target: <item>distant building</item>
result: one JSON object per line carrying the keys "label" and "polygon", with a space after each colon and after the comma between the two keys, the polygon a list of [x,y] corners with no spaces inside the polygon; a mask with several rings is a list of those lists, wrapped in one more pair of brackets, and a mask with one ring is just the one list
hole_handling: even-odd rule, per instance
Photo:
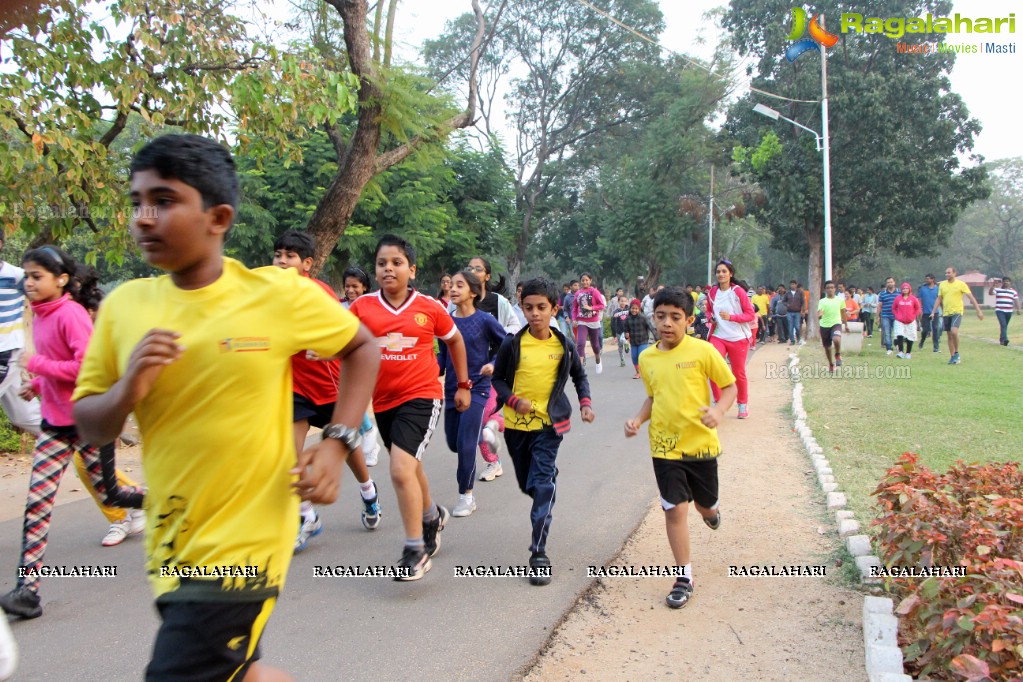
{"label": "distant building", "polygon": [[974,270],[958,275],[957,279],[964,281],[968,286],[980,305],[987,307],[994,307],[995,299],[993,295],[989,296],[988,291],[994,279],[984,274]]}

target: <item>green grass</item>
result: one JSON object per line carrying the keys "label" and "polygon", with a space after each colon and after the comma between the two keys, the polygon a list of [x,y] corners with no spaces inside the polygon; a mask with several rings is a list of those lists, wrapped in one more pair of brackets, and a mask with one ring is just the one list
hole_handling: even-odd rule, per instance
{"label": "green grass", "polygon": [[[963,324],[965,328],[961,332],[961,337],[967,335],[974,337],[988,339],[997,342],[999,335],[999,327],[997,318],[993,309],[984,309],[984,321],[977,320],[975,311],[971,309],[966,311]],[[1014,313],[1008,325],[1008,337],[1011,345],[1023,345],[1023,316]],[[944,339],[942,344],[945,348]]]}
{"label": "green grass", "polygon": [[[835,478],[861,522],[870,522],[875,516],[874,499],[870,496],[885,472],[904,451],[918,452],[924,465],[941,472],[959,458],[970,462],[1023,461],[1023,429],[1019,423],[1023,409],[1023,351],[1004,347],[972,337],[997,338],[997,321],[985,311],[985,321],[978,321],[973,313],[964,319],[960,337],[962,364],[949,367],[946,341],[942,338],[941,353],[932,353],[930,338],[922,351],[914,348],[912,361],[885,356],[878,329],[866,343],[863,354],[846,356],[843,370],[855,376],[830,378],[826,372],[804,374],[804,403],[810,426],[831,464]],[[821,345],[809,341],[800,352],[801,363],[826,363]],[[1023,343],[1023,323],[1017,336]]]}

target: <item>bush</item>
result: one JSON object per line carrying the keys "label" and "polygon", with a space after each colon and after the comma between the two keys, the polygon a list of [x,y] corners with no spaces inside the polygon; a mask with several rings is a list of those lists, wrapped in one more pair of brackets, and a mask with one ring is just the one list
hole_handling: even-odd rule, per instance
{"label": "bush", "polygon": [[22,441],[21,436],[17,430],[11,425],[5,413],[0,409],[0,453],[22,453]]}
{"label": "bush", "polygon": [[877,520],[879,552],[885,566],[912,567],[965,566],[963,577],[891,578],[887,586],[902,600],[895,612],[901,617],[900,639],[907,663],[918,674],[939,679],[996,680],[1018,679],[1023,672],[1023,569],[1023,477],[1018,463],[967,464],[958,460],[947,473],[939,475],[919,464],[917,454],[904,453],[875,490],[881,509]]}

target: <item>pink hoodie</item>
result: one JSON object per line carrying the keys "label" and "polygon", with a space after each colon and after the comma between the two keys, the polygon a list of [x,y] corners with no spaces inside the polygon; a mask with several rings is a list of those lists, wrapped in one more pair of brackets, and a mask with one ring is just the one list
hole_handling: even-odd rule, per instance
{"label": "pink hoodie", "polygon": [[71,398],[77,377],[93,328],[92,320],[84,308],[66,294],[55,301],[31,304],[34,313],[33,336],[37,354],[31,357],[27,365],[27,371],[38,376],[32,380],[32,387],[40,396],[42,417],[50,424],[56,426],[74,425]]}
{"label": "pink hoodie", "polygon": [[[900,293],[893,302],[892,307],[895,319],[904,324],[908,324],[913,323],[922,312],[922,307],[920,301],[913,295],[905,296]],[[901,289],[908,286],[912,292],[912,287],[907,283],[904,282],[899,289],[901,293]]]}

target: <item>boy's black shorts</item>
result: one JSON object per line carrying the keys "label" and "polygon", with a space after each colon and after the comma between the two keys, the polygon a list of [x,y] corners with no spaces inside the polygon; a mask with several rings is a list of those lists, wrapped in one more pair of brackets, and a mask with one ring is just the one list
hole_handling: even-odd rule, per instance
{"label": "boy's black shorts", "polygon": [[670,460],[662,458],[652,458],[654,471],[662,501],[674,505],[686,504],[693,500],[703,508],[712,508],[718,501],[718,473],[717,458],[702,460]]}
{"label": "boy's black shorts", "polygon": [[441,413],[442,401],[438,399],[416,398],[401,404],[394,408],[381,412],[374,412],[377,426],[386,448],[389,452],[393,444],[413,455],[416,459],[421,460],[439,420]]}
{"label": "boy's black shorts", "polygon": [[320,405],[316,405],[309,399],[297,393],[293,393],[293,421],[308,420],[310,425],[321,429],[331,422],[335,405],[335,403],[331,403]]}
{"label": "boy's black shorts", "polygon": [[840,341],[842,334],[842,324],[838,324],[827,328],[823,327],[820,328],[820,333],[822,344],[824,348],[831,348],[835,337],[837,337]]}
{"label": "boy's black shorts", "polygon": [[162,620],[153,649],[152,658],[146,670],[146,682],[222,682],[226,680],[242,680],[250,666],[260,658],[258,643],[263,629],[276,601],[275,597],[255,602],[156,602]]}

